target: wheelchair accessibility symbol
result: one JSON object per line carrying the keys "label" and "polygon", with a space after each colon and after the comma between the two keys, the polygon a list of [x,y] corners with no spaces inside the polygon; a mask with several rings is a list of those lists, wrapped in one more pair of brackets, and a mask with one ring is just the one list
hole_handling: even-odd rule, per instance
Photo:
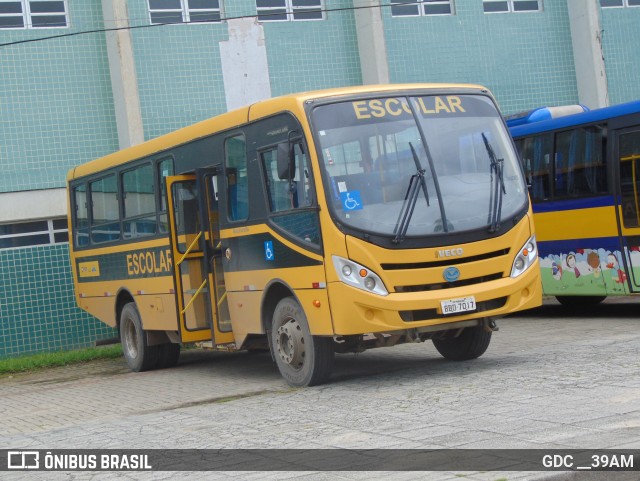
{"label": "wheelchair accessibility symbol", "polygon": [[350,211],[359,210],[363,209],[362,203],[359,191],[349,191],[345,192],[341,192],[340,194],[342,205],[344,211]]}
{"label": "wheelchair accessibility symbol", "polygon": [[272,261],[275,259],[275,255],[273,245],[273,241],[265,241],[264,244],[265,259],[268,261]]}

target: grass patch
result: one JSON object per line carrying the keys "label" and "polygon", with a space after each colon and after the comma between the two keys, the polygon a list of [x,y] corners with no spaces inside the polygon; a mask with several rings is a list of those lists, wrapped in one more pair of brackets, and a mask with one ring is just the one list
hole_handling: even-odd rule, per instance
{"label": "grass patch", "polygon": [[61,366],[80,363],[98,359],[116,358],[122,356],[122,348],[120,344],[111,345],[77,350],[41,353],[10,358],[0,359],[0,375],[22,372],[26,372],[50,367]]}

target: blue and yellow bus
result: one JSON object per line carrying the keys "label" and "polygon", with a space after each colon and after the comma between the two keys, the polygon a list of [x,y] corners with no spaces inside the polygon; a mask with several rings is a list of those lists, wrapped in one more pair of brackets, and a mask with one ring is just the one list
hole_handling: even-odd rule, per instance
{"label": "blue and yellow bus", "polygon": [[640,292],[640,100],[592,111],[580,106],[556,108],[542,108],[509,118],[507,122],[518,149],[530,189],[538,240],[544,294],[554,296],[563,304],[587,306],[599,303],[607,296],[627,295]]}

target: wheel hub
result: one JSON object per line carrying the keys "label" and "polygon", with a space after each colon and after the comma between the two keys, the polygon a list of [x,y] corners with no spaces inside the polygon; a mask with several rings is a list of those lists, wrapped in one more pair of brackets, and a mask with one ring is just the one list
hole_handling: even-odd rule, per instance
{"label": "wheel hub", "polygon": [[287,322],[278,328],[276,343],[277,353],[284,362],[297,369],[303,366],[305,354],[305,349],[304,340],[301,327],[295,319],[289,319]]}
{"label": "wheel hub", "polygon": [[124,328],[125,330],[125,343],[122,348],[126,349],[128,356],[133,359],[137,357],[138,353],[138,349],[136,339],[136,331],[134,323],[129,319]]}

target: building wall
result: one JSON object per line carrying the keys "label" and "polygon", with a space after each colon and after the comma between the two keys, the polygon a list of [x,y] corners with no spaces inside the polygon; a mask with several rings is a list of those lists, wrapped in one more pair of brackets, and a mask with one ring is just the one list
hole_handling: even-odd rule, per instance
{"label": "building wall", "polygon": [[602,44],[608,82],[609,96],[609,105],[632,101],[640,98],[640,42],[638,35],[640,24],[640,8],[606,8],[601,10]]}
{"label": "building wall", "polygon": [[[145,139],[147,140],[226,111],[223,78],[220,62],[219,42],[227,39],[227,28],[225,23],[213,24],[169,25],[135,29],[131,31]],[[149,25],[149,18],[147,0],[128,0],[131,25]]]}
{"label": "building wall", "polygon": [[[118,145],[108,64],[103,33],[89,34],[0,47],[0,198],[1,217],[16,220],[12,215],[15,208],[4,193],[34,191],[32,198],[40,200],[48,189],[64,188],[67,171],[74,166],[117,149]],[[97,340],[113,337],[115,332],[76,308],[66,243],[33,247],[0,250],[0,357],[89,346]],[[103,28],[100,0],[67,0],[70,29],[0,30],[0,44]],[[31,219],[57,212],[61,215],[67,210],[64,205],[33,205],[28,208]],[[61,196],[44,196],[57,199]]]}
{"label": "building wall", "polygon": [[[170,25],[136,29],[131,32],[133,42],[145,138],[149,139],[226,111],[226,98],[219,43],[229,40],[227,23],[191,25]],[[328,12],[325,21],[293,22],[269,22],[262,24],[268,59],[268,75],[273,96],[299,91],[359,84],[361,80],[353,12]],[[255,0],[236,0],[225,5],[224,15],[233,18],[255,15]],[[129,0],[130,21],[133,26],[148,23],[147,0]],[[351,0],[330,1],[332,9],[351,6]]]}
{"label": "building wall", "polygon": [[[267,23],[264,25],[269,63],[269,69],[273,96],[282,95],[296,91],[303,91],[361,84],[362,80],[355,27],[354,11],[327,11],[325,21]],[[347,8],[353,5],[352,0],[335,0],[326,3],[333,9]]]}
{"label": "building wall", "polygon": [[578,102],[567,8],[564,0],[545,0],[543,11],[533,12],[484,14],[481,0],[455,0],[455,16],[392,17],[389,8],[383,11],[391,82],[468,82],[483,84],[492,91],[504,113],[509,114],[543,105],[573,104]]}
{"label": "building wall", "polygon": [[117,337],[117,331],[97,321],[76,307],[71,273],[69,267],[69,253],[68,244],[60,244],[53,246],[43,246],[20,249],[0,249],[0,300],[0,358],[23,354],[70,349],[91,346],[98,340]]}
{"label": "building wall", "polygon": [[[47,41],[0,47],[0,162],[2,173],[0,180],[0,192],[63,187],[67,171],[73,166],[115,150],[118,146],[107,58],[103,32],[55,39]],[[100,0],[68,0],[70,29],[0,30],[0,44],[52,35],[69,34],[103,27]]]}

